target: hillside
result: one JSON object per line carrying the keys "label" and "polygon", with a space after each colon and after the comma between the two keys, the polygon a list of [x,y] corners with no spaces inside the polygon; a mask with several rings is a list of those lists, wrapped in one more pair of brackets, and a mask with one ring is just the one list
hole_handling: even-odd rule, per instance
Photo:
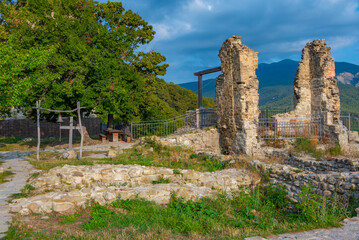
{"label": "hillside", "polygon": [[[156,78],[155,94],[151,98],[152,105],[148,106],[148,114],[149,114],[146,118],[147,120],[154,119],[166,119],[174,117],[183,114],[188,110],[192,110],[197,108],[198,100],[198,96],[192,91],[184,88],[176,84],[171,83],[167,83],[162,79]],[[204,97],[203,102],[204,107],[214,107],[214,100],[208,97]]]}

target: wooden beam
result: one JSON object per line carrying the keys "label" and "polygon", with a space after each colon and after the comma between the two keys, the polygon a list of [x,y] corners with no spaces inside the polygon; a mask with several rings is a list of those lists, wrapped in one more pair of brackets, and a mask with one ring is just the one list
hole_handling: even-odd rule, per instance
{"label": "wooden beam", "polygon": [[215,67],[217,68],[213,68],[197,72],[194,73],[195,76],[197,76],[213,73],[218,72],[222,70],[221,67]]}
{"label": "wooden beam", "polygon": [[[39,110],[47,111],[52,112],[61,113],[59,112],[64,113],[69,113],[78,111],[78,108],[76,108],[72,110],[54,110],[42,108],[39,108]],[[32,109],[38,109],[38,107],[32,107]],[[84,109],[87,107],[80,107],[80,109]]]}
{"label": "wooden beam", "polygon": [[80,127],[74,126],[72,128],[69,126],[61,126],[60,129],[67,130],[73,129],[74,130],[80,130]]}
{"label": "wooden beam", "polygon": [[202,75],[198,75],[198,107],[200,110],[203,106],[203,88]]}
{"label": "wooden beam", "polygon": [[40,143],[41,134],[40,129],[40,110],[41,100],[40,100],[36,102],[37,112],[37,134],[38,138],[37,145],[37,161],[41,160],[39,159]]}
{"label": "wooden beam", "polygon": [[72,146],[73,130],[73,126],[74,128],[73,123],[73,118],[71,115],[70,119],[69,134],[69,150],[72,150]]}
{"label": "wooden beam", "polygon": [[82,157],[83,141],[84,136],[82,135],[84,135],[82,125],[82,120],[81,111],[80,102],[77,102],[77,108],[78,118],[80,130],[81,135],[80,150],[80,154],[79,158],[81,159]]}

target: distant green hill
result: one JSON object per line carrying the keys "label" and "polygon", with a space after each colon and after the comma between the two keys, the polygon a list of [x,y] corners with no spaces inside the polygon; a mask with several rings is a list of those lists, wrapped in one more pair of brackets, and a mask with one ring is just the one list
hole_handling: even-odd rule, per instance
{"label": "distant green hill", "polygon": [[[146,120],[155,119],[166,119],[170,118],[184,114],[188,110],[193,110],[197,108],[198,102],[198,96],[192,91],[184,88],[176,84],[171,83],[167,83],[162,79],[157,78],[155,86],[155,93],[151,97],[151,105],[147,106],[147,110],[148,116],[146,116]],[[203,102],[204,107],[214,108],[214,100],[208,97],[204,97]]]}

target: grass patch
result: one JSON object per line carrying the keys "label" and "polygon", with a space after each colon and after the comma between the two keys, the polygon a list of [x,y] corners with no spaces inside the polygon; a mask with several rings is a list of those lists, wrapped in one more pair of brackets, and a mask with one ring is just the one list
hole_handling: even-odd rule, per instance
{"label": "grass patch", "polygon": [[[344,218],[353,216],[354,206],[350,208],[348,202],[333,201],[316,195],[309,189],[303,189],[301,196],[304,200],[299,203],[294,203],[287,199],[284,187],[272,186],[249,189],[235,194],[230,198],[219,194],[216,199],[205,198],[195,202],[189,201],[173,196],[170,202],[167,206],[158,205],[153,202],[147,201],[141,199],[125,200],[120,199],[110,204],[102,206],[97,203],[75,214],[49,219],[51,224],[36,219],[41,216],[31,216],[35,219],[31,220],[32,229],[15,221],[11,226],[6,239],[40,238],[47,239],[242,239],[246,237],[259,235],[264,236],[317,228],[338,227]],[[68,226],[77,226],[75,230]]]}
{"label": "grass patch", "polygon": [[[126,149],[119,156],[112,158],[94,159],[88,158],[80,160],[76,159],[61,159],[60,153],[40,152],[40,161],[36,161],[36,154],[29,155],[27,159],[36,169],[47,170],[58,166],[62,166],[66,164],[71,165],[82,165],[105,164],[120,164],[129,165],[136,164],[146,166],[166,167],[176,169],[192,169],[197,171],[210,172],[224,169],[228,166],[228,161],[222,161],[220,158],[211,156],[207,154],[194,154],[193,150],[176,146],[175,147],[163,145],[160,143],[152,141],[146,143],[141,147],[135,147],[131,149]],[[147,151],[152,148],[154,151]]]}
{"label": "grass patch", "polygon": [[167,178],[160,177],[159,180],[155,181],[157,180],[152,181],[152,184],[167,184],[171,182],[171,179]]}
{"label": "grass patch", "polygon": [[324,156],[328,154],[326,151],[322,150],[318,150],[317,147],[318,142],[317,139],[303,138],[297,138],[294,143],[294,147],[296,151],[303,152],[307,153],[311,155],[318,160],[321,160]]}
{"label": "grass patch", "polygon": [[30,184],[26,184],[23,189],[20,190],[20,193],[16,193],[11,195],[10,199],[12,200],[13,199],[26,198],[30,196],[31,196],[31,191],[32,191],[36,189],[31,185]]}
{"label": "grass patch", "polygon": [[5,170],[4,172],[0,173],[0,184],[8,181],[8,178],[12,176],[13,174],[14,176],[14,173],[10,171]]}

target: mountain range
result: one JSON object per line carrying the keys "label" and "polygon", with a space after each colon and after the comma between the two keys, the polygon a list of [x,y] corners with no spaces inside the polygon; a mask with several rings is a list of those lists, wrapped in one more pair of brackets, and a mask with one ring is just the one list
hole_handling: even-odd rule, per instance
{"label": "mountain range", "polygon": [[[293,84],[297,68],[299,62],[287,59],[281,61],[268,64],[264,63],[259,64],[256,74],[259,80],[259,105],[262,107],[269,107],[282,109],[293,107]],[[357,65],[345,62],[335,62],[336,72],[336,79],[337,79],[340,92],[342,111],[354,113],[359,113],[359,66]],[[215,95],[215,79],[203,80],[203,95],[214,99]],[[179,84],[180,86],[198,93],[198,82],[189,82],[187,83]]]}

